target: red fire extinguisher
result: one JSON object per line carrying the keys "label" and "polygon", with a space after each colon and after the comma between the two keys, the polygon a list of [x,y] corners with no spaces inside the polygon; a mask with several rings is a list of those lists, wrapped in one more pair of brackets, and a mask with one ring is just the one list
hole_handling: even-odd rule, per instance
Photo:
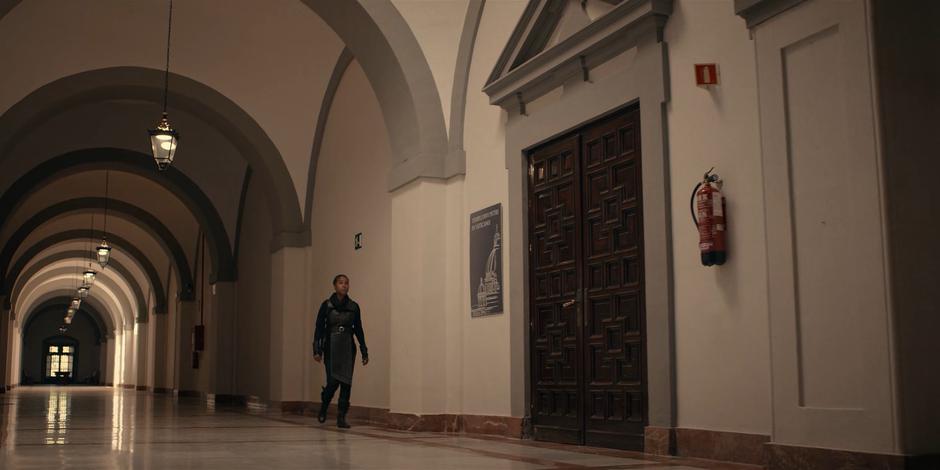
{"label": "red fire extinguisher", "polygon": [[717,174],[712,174],[713,168],[704,174],[702,181],[697,184],[693,190],[690,202],[690,207],[693,221],[698,228],[699,238],[699,246],[702,264],[706,266],[721,265],[725,263],[727,257],[726,236],[725,200],[720,190],[723,182]]}

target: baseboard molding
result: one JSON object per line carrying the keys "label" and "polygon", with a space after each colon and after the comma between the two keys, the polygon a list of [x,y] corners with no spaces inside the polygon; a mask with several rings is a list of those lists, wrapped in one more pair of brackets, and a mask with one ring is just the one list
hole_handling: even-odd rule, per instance
{"label": "baseboard molding", "polygon": [[[494,435],[518,438],[523,438],[523,418],[477,415],[438,414],[432,415],[421,415],[401,413],[393,413],[384,408],[357,406],[351,406],[347,416],[350,421],[371,424],[401,430],[424,432],[443,432]],[[156,386],[153,393],[172,393],[177,398],[203,399],[208,406],[228,406],[248,409],[254,411],[278,410],[285,414],[295,414],[309,416],[315,416],[319,413],[320,403],[304,401],[268,401],[254,395],[214,394],[191,390],[173,390]],[[337,408],[335,402],[330,408],[329,419],[335,419]]]}
{"label": "baseboard molding", "polygon": [[649,454],[667,456],[676,455],[676,434],[674,428],[647,426],[644,433],[644,452]]}
{"label": "baseboard molding", "polygon": [[496,435],[517,438],[523,438],[523,418],[479,415],[448,414],[422,415],[389,412],[387,426],[394,429],[423,432],[451,432],[477,434]]}
{"label": "baseboard molding", "polygon": [[675,448],[677,456],[759,465],[766,465],[768,458],[766,445],[772,439],[766,435],[683,428],[675,428]]}
{"label": "baseboard molding", "polygon": [[137,391],[151,391],[151,387],[144,385],[137,385],[136,388]]}
{"label": "baseboard molding", "polygon": [[137,386],[134,384],[121,384],[121,388],[133,390],[137,390],[136,389]]}
{"label": "baseboard molding", "polygon": [[768,456],[768,470],[841,469],[864,470],[934,470],[940,468],[940,454],[922,455],[915,455],[879,454],[832,449],[797,446],[772,443],[766,444]]}
{"label": "baseboard molding", "polygon": [[387,426],[393,429],[418,432],[459,432],[460,423],[459,415],[453,414],[431,414],[423,415],[389,412]]}
{"label": "baseboard molding", "polygon": [[765,446],[770,440],[770,436],[764,435],[685,428],[674,428],[649,426],[645,428],[644,445],[644,452],[656,455],[668,455],[756,465],[766,465],[768,457]]}
{"label": "baseboard molding", "polygon": [[672,428],[649,426],[645,430],[645,445],[644,452],[657,455],[671,455],[762,466],[768,470],[825,470],[840,469],[863,470],[940,470],[940,454],[912,456],[892,454],[878,454],[822,448],[787,445],[770,442],[770,436],[765,435],[683,428]]}
{"label": "baseboard molding", "polygon": [[[359,406],[350,406],[346,417],[353,422],[372,424],[380,426],[388,426],[389,418],[389,410],[382,408]],[[316,416],[319,412],[320,402],[305,402],[304,414],[310,416]],[[338,411],[335,402],[330,408],[328,414],[328,419],[334,419]]]}
{"label": "baseboard molding", "polygon": [[[476,415],[443,414],[423,415],[390,412],[388,409],[362,406],[351,406],[347,416],[349,420],[361,423],[367,423],[399,430],[422,432],[442,432],[495,435],[518,438],[523,438],[523,418]],[[280,409],[283,413],[315,416],[319,413],[320,403],[316,402],[284,401],[286,402],[271,402],[272,406]],[[335,403],[330,407],[329,419],[334,419],[337,410]]]}

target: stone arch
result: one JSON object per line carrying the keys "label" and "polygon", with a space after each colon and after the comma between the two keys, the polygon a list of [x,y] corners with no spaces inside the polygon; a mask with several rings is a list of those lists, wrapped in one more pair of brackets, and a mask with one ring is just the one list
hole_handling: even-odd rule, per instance
{"label": "stone arch", "polygon": [[[104,326],[107,338],[113,338],[117,329],[123,326],[122,319],[117,316],[117,313],[111,311],[107,304],[100,299],[90,297],[83,301],[83,306],[92,308],[99,316],[99,318]],[[59,303],[64,307],[71,298],[71,291],[63,289],[55,289],[44,293],[31,305],[25,311],[22,315],[18,315],[18,323],[21,327],[21,331],[32,315],[42,305]]]}
{"label": "stone arch", "polygon": [[[303,223],[299,201],[284,161],[272,140],[252,117],[229,98],[205,84],[184,76],[171,73],[170,102],[178,109],[197,117],[215,128],[238,149],[263,184],[278,241],[285,246],[303,246]],[[23,136],[60,112],[80,105],[112,99],[131,99],[154,103],[162,103],[164,71],[142,67],[122,66],[87,71],[60,78],[38,88],[11,107],[0,118],[0,162]],[[152,166],[149,155],[145,160]]]}
{"label": "stone arch", "polygon": [[[17,312],[29,311],[37,303],[37,299],[46,299],[50,291],[62,295],[74,297],[77,280],[81,277],[69,266],[60,266],[29,279],[24,289],[25,294],[21,296],[13,306],[13,310]],[[103,276],[100,280],[96,280],[94,289],[95,293],[83,300],[100,300],[106,305],[110,305],[114,308],[108,310],[114,314],[117,322],[118,316],[124,328],[128,328],[136,322],[136,315],[129,315],[139,307],[132,291],[124,280],[114,277]]]}
{"label": "stone arch", "polygon": [[[93,236],[100,236],[102,232],[85,229],[75,229],[56,233],[37,242],[25,250],[15,265],[8,269],[10,273],[23,271],[29,260],[35,257],[45,249],[62,242],[74,240],[86,240]],[[159,278],[159,274],[155,269],[153,265],[140,249],[122,237],[113,233],[107,233],[108,240],[139,263],[141,267],[145,269],[149,278]],[[180,299],[185,301],[194,300],[194,287],[191,276],[188,284],[183,283],[179,295]],[[8,301],[5,306],[9,307]]]}
{"label": "stone arch", "polygon": [[[35,214],[18,228],[5,243],[0,255],[0,273],[5,274],[0,293],[9,294],[15,279],[8,276],[10,264],[15,253],[30,234],[43,223],[62,214],[78,211],[100,209],[105,205],[105,198],[78,198],[55,204]],[[180,243],[169,229],[150,213],[136,206],[122,201],[113,200],[108,202],[110,210],[126,216],[125,218],[153,235],[164,250],[168,258],[173,260],[183,285],[193,285],[193,279],[187,258]],[[90,237],[101,236],[101,231],[88,230]],[[121,248],[125,248],[131,244],[122,238]],[[107,239],[112,240],[110,232]]]}
{"label": "stone arch", "polygon": [[106,169],[123,171],[151,180],[176,196],[188,207],[206,234],[212,266],[209,281],[234,281],[236,277],[234,257],[228,235],[219,213],[208,197],[197,184],[173,166],[161,173],[155,172],[150,156],[136,151],[116,148],[94,148],[70,152],[41,163],[22,176],[0,196],[0,220],[5,220],[31,195],[59,178],[80,172]]}
{"label": "stone arch", "polygon": [[[25,334],[32,322],[38,314],[51,308],[64,307],[69,304],[70,298],[66,296],[60,296],[51,298],[32,308],[24,316],[21,331]],[[87,313],[92,319],[101,335],[101,340],[106,339],[110,330],[105,318],[93,304],[83,302],[83,306],[78,311]]]}
{"label": "stone arch", "polygon": [[[68,259],[80,259],[94,261],[94,255],[85,251],[69,250],[51,254],[34,263],[23,271],[10,272],[10,276],[14,283],[10,295],[10,304],[14,303],[27,279],[31,278],[34,274],[44,267],[55,262]],[[150,277],[157,272],[151,265],[149,270],[143,267],[141,261],[149,263],[149,260],[139,260],[132,258],[147,278],[149,285],[153,291],[155,302],[154,313],[167,313],[167,306],[165,290],[160,277]],[[127,267],[113,258],[108,265],[128,280],[136,278]],[[136,291],[141,300],[145,298],[138,282],[134,282],[132,286]],[[18,259],[13,265],[25,267],[32,259]]]}
{"label": "stone arch", "polygon": [[447,134],[440,97],[428,63],[410,27],[393,4],[388,1],[367,1],[302,0],[305,4],[326,22],[344,42],[359,62],[376,94],[385,119],[393,151],[397,158],[389,177],[389,189],[394,189],[420,177],[444,178],[463,173],[465,165],[462,153],[449,156]]}
{"label": "stone arch", "polygon": [[[43,269],[55,263],[62,261],[78,260],[83,261],[92,259],[89,253],[77,251],[67,251],[53,254],[44,258],[31,266],[14,279],[14,284],[10,294],[11,304],[15,305],[20,293],[30,279]],[[124,266],[115,260],[108,263],[108,270],[117,273],[122,282],[130,287],[137,302],[138,310],[138,322],[145,322],[147,313],[147,299],[136,279]],[[103,275],[107,272],[98,274]]]}
{"label": "stone arch", "polygon": [[[465,172],[465,157],[462,152],[449,152],[447,134],[440,97],[428,63],[414,34],[395,6],[389,1],[369,1],[301,0],[304,4],[328,24],[358,59],[378,98],[388,129],[393,150],[398,159],[389,177],[389,188],[394,189],[420,177],[446,178]],[[272,189],[279,190],[277,199],[286,206],[275,215],[278,222],[275,233],[282,233],[283,245],[303,242],[302,223],[299,202],[294,193],[289,199],[282,189],[294,187],[286,184],[275,184]],[[267,169],[265,177],[276,183],[291,182],[286,168],[281,160],[278,168]],[[188,86],[180,80],[191,80],[173,74],[173,106],[180,106],[179,99],[185,99],[186,91],[176,88]],[[0,6],[0,20],[22,1],[9,0]],[[264,150],[276,150],[268,138]],[[139,69],[131,66],[102,70]],[[8,124],[0,117],[0,130]],[[4,139],[0,136],[0,152],[4,149]],[[252,118],[239,109],[247,120]],[[243,123],[241,115],[235,121]],[[245,135],[257,137],[253,132]]]}

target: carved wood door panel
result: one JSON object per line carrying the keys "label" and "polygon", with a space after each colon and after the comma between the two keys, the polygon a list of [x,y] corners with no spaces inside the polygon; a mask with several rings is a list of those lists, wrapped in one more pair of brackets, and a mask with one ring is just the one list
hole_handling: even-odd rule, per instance
{"label": "carved wood door panel", "polygon": [[645,334],[643,288],[642,207],[640,174],[639,111],[633,108],[601,120],[529,152],[530,175],[529,182],[531,416],[535,439],[642,450],[646,419]]}

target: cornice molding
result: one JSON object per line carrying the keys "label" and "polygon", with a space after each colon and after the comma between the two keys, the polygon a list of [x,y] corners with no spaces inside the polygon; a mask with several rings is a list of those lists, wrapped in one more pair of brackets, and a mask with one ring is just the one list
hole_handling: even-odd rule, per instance
{"label": "cornice molding", "polygon": [[533,1],[528,6],[502,54],[493,73],[483,90],[490,98],[490,103],[506,108],[524,105],[564,83],[572,77],[582,75],[586,78],[588,70],[635,46],[639,39],[653,35],[661,42],[663,28],[673,8],[673,0],[629,0],[622,3],[578,32],[514,67],[509,67],[510,59],[517,55],[516,50],[528,43],[529,36],[543,36],[546,28],[554,28],[556,22],[537,13],[544,9],[550,0]]}

